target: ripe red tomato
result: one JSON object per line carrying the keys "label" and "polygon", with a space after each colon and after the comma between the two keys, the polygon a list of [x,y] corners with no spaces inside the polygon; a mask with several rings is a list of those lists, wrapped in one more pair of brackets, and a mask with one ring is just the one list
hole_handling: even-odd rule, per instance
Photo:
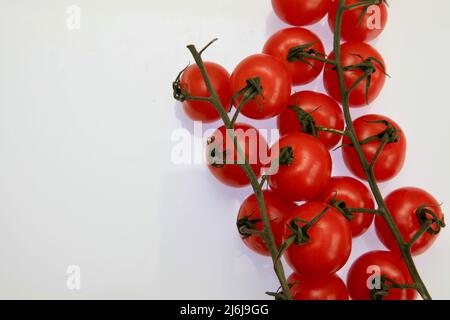
{"label": "ripe red tomato", "polygon": [[275,12],[278,17],[285,22],[292,25],[299,26],[303,26],[313,24],[319,21],[327,14],[330,4],[330,0],[272,0],[272,5]]}
{"label": "ripe red tomato", "polygon": [[[278,197],[273,191],[265,190],[263,193],[266,209],[269,219],[271,222],[271,228],[274,235],[277,246],[281,246],[282,242],[282,233],[284,228],[286,217],[298,206],[293,202],[285,201]],[[238,219],[238,226],[240,225],[239,222],[243,223],[247,221],[251,223],[256,230],[263,231],[263,223],[256,197],[253,193],[242,204],[239,210]],[[247,236],[242,234],[240,235],[245,244],[252,250],[262,255],[269,256],[269,252],[261,237],[254,235]]]}
{"label": "ripe red tomato", "polygon": [[[205,67],[210,78],[213,87],[217,93],[221,101],[222,105],[226,108],[230,106],[232,95],[229,73],[221,66],[212,62],[205,62]],[[183,73],[180,84],[182,89],[187,91],[189,95],[200,97],[209,97],[210,94],[199,69],[197,65],[190,65]],[[213,105],[207,102],[190,100],[183,101],[183,108],[185,112],[192,120],[207,123],[213,122],[221,118]]]}
{"label": "ripe red tomato", "polygon": [[[208,162],[208,167],[212,174],[220,181],[226,185],[233,187],[243,187],[249,185],[250,182],[246,175],[239,165],[244,163],[244,159],[240,158],[237,150],[235,149],[233,140],[231,140],[224,125],[214,132],[208,143],[206,150],[206,154]],[[237,137],[237,141],[243,151],[253,170],[258,177],[261,175],[261,170],[264,164],[270,165],[270,154],[268,148],[267,142],[258,130],[246,124],[236,122],[234,131]]]}
{"label": "ripe red tomato", "polygon": [[[422,189],[410,187],[406,187],[397,190],[393,192],[386,197],[385,202],[405,241],[409,242],[414,235],[418,232],[422,225],[416,214],[417,210],[424,206],[435,213],[439,220],[443,220],[443,214],[441,210],[439,202],[431,195]],[[382,217],[377,217],[375,221],[376,231],[379,238],[388,249],[394,252],[398,252],[398,245],[392,233]],[[432,246],[438,235],[425,232],[414,244],[411,249],[413,255],[418,255],[423,253]],[[438,229],[436,222],[433,226],[434,231]],[[433,217],[427,216],[431,219]]]}
{"label": "ripe red tomato", "polygon": [[[329,204],[332,201],[344,201],[346,208],[355,208],[374,209],[374,201],[372,196],[367,187],[359,181],[350,177],[332,177],[329,184],[324,192],[314,200],[322,201]],[[374,219],[374,215],[363,213],[354,213],[354,219],[350,222],[353,238],[358,237],[367,231],[371,225]]]}
{"label": "ripe red tomato", "polygon": [[[233,92],[238,92],[247,86],[247,80],[255,78],[260,78],[264,99],[260,96],[256,97],[257,101],[253,100],[249,101],[242,109],[241,113],[250,118],[255,119],[267,119],[277,116],[284,108],[291,94],[291,78],[288,72],[282,63],[270,55],[262,54],[257,54],[246,58],[235,69],[231,77],[231,83]],[[238,106],[242,99],[241,95],[234,104]]]}
{"label": "ripe red tomato", "polygon": [[[354,262],[349,271],[347,277],[347,286],[350,296],[354,300],[371,300],[370,291],[371,291],[370,286],[372,286],[376,283],[375,279],[379,279],[382,277],[386,277],[399,284],[411,284],[408,282],[409,276],[405,274],[405,268],[397,255],[387,251],[373,251],[363,255]],[[407,300],[415,298],[411,291],[406,289],[391,289],[387,292],[390,293],[382,299],[384,300]]]}
{"label": "ripe red tomato", "polygon": [[[374,173],[377,180],[381,182],[387,181],[395,177],[402,169],[405,161],[407,144],[405,135],[400,127],[392,120],[384,116],[378,115],[367,115],[357,119],[353,122],[356,134],[360,142],[368,138],[379,134],[386,130],[386,126],[381,123],[373,123],[373,121],[388,121],[391,125],[397,129],[398,142],[390,143],[384,147],[374,167]],[[348,145],[352,143],[348,137],[344,137],[343,142],[343,156],[345,164],[351,172],[359,178],[367,180],[359,159],[354,147]],[[372,161],[381,142],[378,140],[362,145],[363,152],[368,162]]]}
{"label": "ripe red tomato", "polygon": [[301,133],[292,133],[282,137],[276,145],[272,147],[271,154],[272,158],[276,158],[276,154],[280,154],[279,150],[291,148],[292,153],[290,158],[289,164],[279,166],[277,173],[269,176],[269,187],[282,197],[294,201],[305,201],[313,198],[324,191],[330,180],[332,168],[332,161],[329,153],[324,144],[312,136]]}
{"label": "ripe red tomato", "polygon": [[[303,132],[302,126],[296,112],[292,107],[297,106],[311,116],[314,120],[316,127],[321,126],[325,128],[340,130],[340,131],[344,130],[344,120],[343,113],[339,105],[330,97],[321,93],[310,91],[304,91],[293,94],[291,97],[288,104],[289,107],[284,109],[278,118],[278,126],[281,135],[297,132]],[[317,135],[318,139],[322,141],[328,149],[334,148],[341,140],[342,136],[334,133],[325,132],[318,130]],[[307,128],[308,132],[311,129]]]}
{"label": "ripe red tomato", "polygon": [[[379,95],[384,85],[386,76],[385,71],[381,65],[374,60],[372,62],[375,67],[375,72],[371,74],[371,80],[368,92],[368,96],[366,100],[366,93],[367,79],[361,82],[352,92],[349,98],[349,105],[352,107],[362,107],[373,102]],[[377,50],[368,44],[360,42],[351,42],[341,45],[341,64],[345,67],[363,63],[367,59],[374,58],[385,66],[384,60]],[[340,102],[342,102],[342,99],[339,84],[339,79],[336,71],[333,65],[325,64],[324,85],[329,95]],[[361,70],[346,70],[344,73],[344,79],[347,90],[365,73]],[[329,59],[334,59],[334,53],[330,53]]]}
{"label": "ripe red tomato", "polygon": [[[293,234],[292,230],[288,227],[293,219],[300,219],[309,222],[322,212],[328,207],[327,211],[318,222],[311,227],[307,233],[310,238],[308,243],[300,245],[293,244],[285,251],[285,257],[287,262],[296,273],[305,275],[314,274],[321,275],[335,273],[343,267],[349,258],[352,246],[352,237],[350,224],[340,212],[324,203],[318,202],[309,202],[294,210],[291,214],[284,229],[283,236],[284,242]],[[296,222],[300,226],[304,226],[306,223]]]}
{"label": "ripe red tomato", "polygon": [[306,276],[293,273],[287,280],[289,285],[291,285],[291,293],[294,300],[349,300],[348,292],[345,284],[336,274],[324,275],[310,275]]}
{"label": "ripe red tomato", "polygon": [[302,28],[287,28],[276,33],[269,38],[264,47],[263,52],[276,58],[283,63],[290,75],[294,85],[301,85],[309,83],[318,77],[324,67],[324,63],[316,60],[307,59],[307,63],[299,61],[288,61],[288,55],[291,48],[297,47],[302,45],[313,44],[308,50],[314,50],[319,53],[325,54],[324,46],[318,36],[309,30]]}
{"label": "ripe red tomato", "polygon": [[[373,40],[379,36],[383,31],[387,23],[388,17],[388,11],[386,6],[384,3],[369,6],[361,21],[361,16],[363,13],[364,8],[360,7],[346,11],[343,16],[341,36],[346,41],[353,41],[364,42]],[[335,21],[338,5],[338,0],[333,0],[330,6],[328,17],[329,24],[331,29],[334,30],[335,25]],[[344,5],[349,5],[361,2],[360,0],[346,0]]]}

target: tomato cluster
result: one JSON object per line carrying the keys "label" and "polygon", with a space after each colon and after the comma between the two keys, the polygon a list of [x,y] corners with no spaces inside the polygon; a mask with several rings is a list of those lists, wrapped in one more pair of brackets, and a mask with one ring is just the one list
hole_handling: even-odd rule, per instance
{"label": "tomato cluster", "polygon": [[[345,125],[344,114],[340,104],[355,108],[363,107],[375,101],[382,90],[387,75],[385,61],[378,51],[365,41],[373,40],[381,34],[387,22],[387,10],[383,0],[370,7],[355,6],[360,0],[344,0],[348,8],[343,15],[341,36],[346,42],[341,45],[340,60],[343,69],[341,79],[336,67],[334,51],[326,55],[321,38],[303,26],[318,22],[327,15],[332,30],[336,20],[338,0],[272,0],[273,9],[280,19],[294,26],[278,31],[268,39],[261,53],[249,56],[240,62],[231,74],[218,64],[205,61],[205,68],[211,85],[225,110],[257,120],[276,118],[281,137],[271,148],[257,129],[247,124],[232,122],[217,129],[208,141],[206,152],[210,172],[221,182],[232,187],[244,187],[250,184],[250,173],[244,169],[249,164],[256,179],[263,176],[268,187],[262,194],[275,243],[294,272],[288,280],[293,298],[298,299],[416,299],[416,291],[410,288],[412,280],[400,254],[398,244],[383,216],[376,210],[374,198],[365,183],[350,176],[332,177],[332,162],[330,151],[341,143],[344,163],[355,177],[367,181],[369,165],[375,179],[380,182],[390,181],[401,171],[406,157],[406,136],[398,124],[385,116],[372,114],[354,120],[351,127],[360,145],[358,151]],[[439,203],[425,191],[417,188],[401,188],[386,196],[385,203],[406,244],[410,244],[412,255],[421,254],[431,246],[443,224],[443,216]],[[217,106],[208,99],[211,95],[199,67],[195,64],[186,69],[178,81],[186,115],[197,121],[212,122],[220,118]],[[242,204],[238,213],[237,224],[242,240],[252,250],[261,255],[271,255],[261,234],[265,231],[257,195],[250,195]],[[371,226],[374,220],[377,234],[389,251],[373,251],[362,256],[352,265],[345,284],[336,274],[347,262],[352,249],[352,239],[363,235]],[[327,94],[305,90],[293,93],[293,86],[305,85],[321,75]],[[342,85],[351,92],[343,97]]]}

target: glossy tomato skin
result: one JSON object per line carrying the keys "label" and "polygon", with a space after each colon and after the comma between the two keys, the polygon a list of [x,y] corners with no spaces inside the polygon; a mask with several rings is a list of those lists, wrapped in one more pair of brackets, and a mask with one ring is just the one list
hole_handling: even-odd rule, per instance
{"label": "glossy tomato skin", "polygon": [[[405,269],[401,261],[399,256],[387,251],[373,251],[363,255],[354,262],[349,271],[347,277],[347,286],[350,296],[354,300],[371,300],[370,294],[370,290],[368,287],[368,280],[372,280],[374,276],[374,269],[379,268],[380,275],[388,278],[400,284],[411,284],[408,280],[409,278],[405,273]],[[391,289],[388,296],[384,297],[383,300],[409,300],[415,298],[413,293],[406,289]]]}
{"label": "glossy tomato skin", "polygon": [[348,291],[344,282],[336,274],[318,275],[310,275],[306,276],[293,273],[287,280],[289,285],[291,285],[291,293],[294,300],[349,300]]}
{"label": "glossy tomato skin", "polygon": [[[324,192],[318,197],[315,200],[329,203],[334,200],[344,202],[347,208],[355,208],[374,209],[374,200],[368,188],[361,182],[351,177],[332,177],[329,184]],[[353,237],[355,238],[365,233],[371,225],[374,219],[374,215],[363,213],[355,213],[354,218],[350,223]]]}
{"label": "glossy tomato skin", "polygon": [[[372,74],[372,78],[370,83],[368,99],[366,99],[366,89],[367,79],[359,84],[352,92],[349,99],[349,103],[350,107],[363,107],[373,102],[378,97],[384,86],[386,76],[385,71],[378,63],[374,63],[376,68],[376,72]],[[370,57],[376,58],[379,61],[386,67],[383,58],[377,50],[368,44],[360,42],[349,42],[341,45],[341,62],[344,67],[362,63],[366,59]],[[333,65],[326,64],[324,74],[324,86],[329,95],[340,102],[342,101],[337,73]],[[344,80],[346,88],[350,88],[364,73],[360,70],[346,70],[344,73]],[[334,53],[330,53],[329,59],[334,59]]]}
{"label": "glossy tomato skin", "polygon": [[[443,220],[443,214],[439,203],[434,197],[424,190],[412,187],[406,187],[394,191],[385,198],[385,202],[405,241],[408,243],[421,227],[420,222],[416,215],[416,210],[425,205],[437,215],[439,219]],[[379,238],[384,245],[390,250],[394,252],[398,252],[398,245],[388,226],[381,217],[377,217],[375,221],[376,231]],[[427,232],[418,239],[414,244],[411,249],[413,255],[420,255],[429,249],[438,237],[438,235],[433,235]]]}
{"label": "glossy tomato skin", "polygon": [[317,52],[325,54],[324,46],[318,36],[309,30],[302,28],[288,28],[277,32],[269,38],[264,47],[263,52],[274,57],[284,64],[291,77],[293,85],[303,85],[309,83],[318,77],[324,67],[324,63],[316,60],[308,59],[308,63],[297,61],[291,62],[287,60],[289,49],[302,45],[314,43],[310,48],[316,50]]}
{"label": "glossy tomato skin", "polygon": [[[374,167],[374,172],[376,179],[380,182],[384,182],[396,177],[403,167],[406,156],[407,143],[406,138],[400,126],[391,119],[381,115],[367,115],[357,119],[353,122],[356,134],[360,141],[383,132],[387,127],[383,124],[370,122],[380,120],[387,121],[392,125],[397,128],[398,136],[398,142],[387,144],[383,149]],[[359,159],[354,147],[347,145],[352,142],[346,137],[343,138],[343,156],[345,164],[350,171],[359,178],[367,180]],[[380,143],[379,139],[378,140],[362,145],[363,152],[369,164],[375,155]]]}
{"label": "glossy tomato skin", "polygon": [[324,191],[330,180],[332,168],[332,162],[330,154],[322,142],[315,138],[309,135],[301,133],[292,133],[282,137],[276,145],[271,148],[271,157],[276,159],[276,155],[279,154],[279,150],[285,147],[293,147],[293,160],[291,164],[287,165],[281,165],[278,169],[277,173],[269,176],[269,184],[271,189],[284,198],[293,201],[306,201],[315,197]]}
{"label": "glossy tomato skin", "polygon": [[[240,159],[236,150],[232,138],[231,140],[224,125],[213,133],[208,142],[206,150],[206,157],[209,169],[213,176],[226,185],[237,188],[248,186],[250,182],[244,172],[237,163],[243,163],[243,159]],[[235,123],[235,131],[237,140],[257,177],[261,177],[261,170],[265,165],[270,166],[270,155],[268,146],[266,141],[257,129],[249,125],[241,123]],[[214,154],[220,162],[210,160],[214,158]],[[225,156],[220,157],[219,155],[225,152]]]}
{"label": "glossy tomato skin", "polygon": [[[352,237],[350,224],[339,211],[321,202],[308,202],[293,211],[288,220],[287,225],[291,221],[296,218],[306,221],[311,221],[327,207],[330,207],[323,217],[309,229],[308,234],[311,240],[307,243],[302,245],[292,245],[286,250],[285,257],[287,262],[296,273],[303,275],[319,275],[335,273],[343,267],[349,258],[352,246]],[[284,231],[283,236],[284,242],[293,233],[286,224]],[[299,221],[297,225],[304,226]]]}
{"label": "glossy tomato skin", "polygon": [[[343,113],[340,107],[334,99],[324,94],[311,91],[301,91],[292,95],[287,106],[277,119],[277,123],[281,135],[298,132],[302,132],[302,127],[298,119],[295,111],[288,107],[297,106],[310,114],[314,119],[317,126],[334,129],[342,131],[345,125]],[[342,137],[337,134],[325,132],[318,132],[318,139],[322,141],[328,149],[333,149],[341,141]]]}
{"label": "glossy tomato skin", "polygon": [[[380,3],[382,4],[373,5],[369,7],[362,20],[360,21],[361,14],[363,13],[363,7],[353,9],[345,12],[343,16],[341,36],[344,41],[352,41],[365,42],[373,40],[379,36],[383,31],[387,23],[388,17],[388,11],[385,3]],[[335,21],[338,5],[338,0],[333,0],[330,6],[330,9],[328,15],[328,20],[331,30],[334,31],[335,25]],[[360,0],[346,0],[344,5],[351,5],[360,2]]]}
{"label": "glossy tomato skin", "polygon": [[[223,106],[227,108],[230,106],[232,95],[230,79],[230,74],[221,66],[212,62],[205,62],[205,66],[213,86],[216,91]],[[201,74],[200,70],[197,65],[190,65],[184,72],[181,78],[181,87],[188,92],[191,96],[204,97],[209,97],[210,94]],[[187,100],[183,102],[183,108],[188,117],[195,121],[201,121],[205,123],[213,122],[221,118],[212,104],[206,102],[200,101]]]}
{"label": "glossy tomato skin", "polygon": [[[269,190],[265,190],[263,193],[266,209],[269,219],[271,222],[271,228],[274,235],[277,246],[281,246],[282,242],[282,234],[286,219],[289,215],[297,206],[294,202],[290,202],[280,198],[273,192]],[[260,220],[262,219],[256,197],[253,193],[244,201],[239,209],[238,220],[248,217],[249,220]],[[270,255],[268,250],[261,237],[253,235],[243,240],[248,248],[259,254],[266,256]],[[262,221],[255,224],[255,228],[260,231],[264,230]]]}
{"label": "glossy tomato skin", "polygon": [[291,25],[297,26],[301,26],[310,25],[320,21],[327,13],[329,9],[330,4],[330,0],[272,0],[272,5],[275,12],[278,17],[285,22]]}
{"label": "glossy tomato skin", "polygon": [[[284,108],[290,96],[292,84],[290,75],[284,66],[280,61],[269,55],[263,54],[258,54],[247,57],[239,64],[234,71],[231,77],[232,92],[238,92],[247,85],[247,80],[259,77],[261,82],[261,86],[263,89],[264,100],[261,96],[256,97],[260,104],[253,100],[249,101],[242,109],[241,113],[250,118],[259,120],[272,118],[278,115]],[[239,105],[242,97],[239,97],[235,103],[235,106]]]}

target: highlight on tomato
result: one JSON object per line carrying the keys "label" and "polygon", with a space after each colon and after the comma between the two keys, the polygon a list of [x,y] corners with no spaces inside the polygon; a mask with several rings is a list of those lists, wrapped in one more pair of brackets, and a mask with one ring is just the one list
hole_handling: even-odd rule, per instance
{"label": "highlight on tomato", "polygon": [[[344,82],[347,89],[351,88],[352,86],[356,85],[349,97],[349,103],[350,107],[363,107],[373,102],[380,94],[384,85],[387,74],[384,60],[378,51],[370,45],[362,42],[349,42],[341,45],[341,62],[344,68]],[[323,78],[325,88],[329,95],[340,102],[342,102],[341,92],[339,82],[338,74],[334,65],[326,64]],[[329,55],[328,59],[334,60],[334,51]]]}
{"label": "highlight on tomato", "polygon": [[[413,255],[420,255],[430,248],[439,236],[441,228],[445,227],[444,218],[440,203],[430,194],[423,189],[412,187],[405,187],[396,190],[391,193],[385,198],[385,202],[402,236],[407,243],[413,240],[411,251]],[[382,243],[390,250],[394,252],[399,252],[398,245],[387,224],[381,217],[376,217],[375,224],[377,234]],[[415,235],[420,236],[416,239],[414,239]]]}
{"label": "highlight on tomato", "polygon": [[331,129],[339,131],[343,131],[345,125],[343,113],[340,107],[336,101],[330,97],[321,93],[310,91],[301,91],[292,95],[287,106],[277,119],[277,124],[281,135],[285,135],[290,133],[301,132],[306,133],[318,138],[328,149],[332,149],[338,145],[342,138],[340,134],[327,131],[325,129]]}
{"label": "highlight on tomato", "polygon": [[321,141],[309,135],[302,133],[292,133],[282,137],[272,148],[270,153],[274,162],[279,162],[271,165],[277,169],[275,174],[270,175],[268,180],[270,188],[281,197],[293,201],[306,201],[315,197],[324,191],[330,180],[332,168],[332,160],[329,152]]}
{"label": "highlight on tomato", "polygon": [[309,58],[303,58],[301,54],[296,54],[296,48],[302,49],[305,45],[309,51],[318,55],[325,56],[325,50],[321,41],[317,35],[310,31],[304,28],[289,28],[278,31],[269,38],[264,47],[263,52],[276,58],[284,64],[291,77],[293,85],[303,85],[309,83],[318,77],[322,71],[325,63]]}
{"label": "highlight on tomato", "polygon": [[[343,210],[345,215],[345,209],[363,209],[374,210],[374,201],[372,195],[367,187],[361,182],[351,177],[332,177],[327,187],[323,193],[314,200],[330,203],[329,204],[340,210]],[[369,229],[374,219],[374,214],[357,212],[351,212],[353,217],[350,223],[353,238],[359,237]]]}
{"label": "highlight on tomato", "polygon": [[356,300],[412,300],[416,299],[416,293],[410,289],[402,288],[392,288],[404,285],[410,285],[409,276],[400,256],[388,251],[372,251],[363,255],[354,262],[349,271],[347,277],[347,286],[351,299]]}
{"label": "highlight on tomato", "polygon": [[259,120],[272,118],[276,116],[281,112],[288,101],[291,94],[291,86],[292,88],[291,78],[283,63],[271,56],[266,54],[257,54],[248,57],[238,64],[231,76],[231,83],[232,91],[236,93],[241,91],[246,87],[248,92],[256,93],[254,99],[245,102],[245,94],[239,96],[234,102],[236,108],[241,107],[241,113],[250,118]]}
{"label": "highlight on tomato", "polygon": [[[189,96],[205,98],[209,97],[210,93],[201,74],[199,67],[196,65],[190,65],[182,74],[180,84],[182,90],[188,95],[187,99],[183,102],[183,108],[188,117],[195,121],[201,121],[205,123],[213,122],[220,119],[220,116],[212,104],[208,102],[189,99]],[[227,108],[230,106],[232,95],[230,80],[230,75],[225,68],[214,62],[204,62],[207,71],[212,85],[218,96],[223,106]]]}
{"label": "highlight on tomato", "polygon": [[[407,142],[403,131],[399,125],[391,119],[385,116],[372,114],[360,117],[353,122],[356,135],[362,146],[362,150],[369,165],[373,160],[384,139],[386,143],[379,154],[378,158],[373,169],[376,179],[380,182],[385,182],[392,179],[399,174],[404,165],[406,156]],[[360,179],[367,180],[366,175],[360,161],[360,159],[352,143],[348,137],[344,137],[343,142],[344,147],[342,151],[344,162],[349,170]]]}
{"label": "highlight on tomato", "polygon": [[[226,185],[237,188],[248,186],[250,182],[247,176],[240,166],[247,160],[255,174],[260,178],[261,172],[265,165],[270,166],[270,157],[269,148],[265,139],[255,127],[242,123],[236,123],[233,130],[227,130],[225,126],[218,128],[208,140],[206,152],[208,167],[213,176]],[[238,144],[243,153],[239,153],[239,148],[235,148],[234,140],[230,138],[230,133],[234,133]]]}
{"label": "highlight on tomato", "polygon": [[[262,218],[256,196],[252,194],[244,200],[239,210],[237,221],[237,227],[242,239],[248,248],[259,254],[266,256],[270,255],[268,250],[261,237],[253,232],[256,231],[263,232],[263,225]],[[264,190],[263,194],[266,210],[270,221],[271,227],[277,246],[281,246],[282,242],[282,234],[286,220],[289,215],[297,206],[294,202],[287,201],[279,197],[273,192],[269,190]]]}
{"label": "highlight on tomato", "polygon": [[298,26],[304,26],[313,24],[320,21],[327,13],[329,9],[330,4],[330,0],[272,0],[272,4],[274,11],[279,18],[285,22],[291,25]]}
{"label": "highlight on tomato", "polygon": [[307,275],[301,275],[294,273],[287,279],[288,284],[291,288],[291,293],[294,300],[349,300],[349,295],[345,284],[341,278],[335,274]]}
{"label": "highlight on tomato", "polygon": [[[387,7],[384,1],[380,1],[380,3],[368,6],[360,6],[344,12],[343,16],[341,34],[342,39],[346,41],[363,42],[374,40],[384,31],[388,18],[388,12]],[[338,0],[333,0],[330,6],[330,9],[328,15],[328,20],[331,30],[334,31],[338,6]],[[345,0],[344,3],[346,6],[350,5],[354,5],[361,2],[361,0]]]}

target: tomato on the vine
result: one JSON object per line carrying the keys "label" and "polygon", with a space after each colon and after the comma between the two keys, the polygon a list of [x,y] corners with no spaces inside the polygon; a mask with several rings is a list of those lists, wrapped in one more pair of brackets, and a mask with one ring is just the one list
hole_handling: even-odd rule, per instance
{"label": "tomato on the vine", "polygon": [[[248,85],[248,80],[252,79],[259,78],[260,82],[260,88],[262,88],[262,96],[258,95],[255,99],[248,101],[242,108],[241,113],[246,116],[253,119],[267,119],[277,116],[284,108],[290,96],[292,87],[291,78],[283,63],[271,56],[266,54],[257,54],[248,57],[238,64],[231,76],[231,84],[233,92],[239,92]],[[238,107],[243,98],[241,95],[233,104]]]}
{"label": "tomato on the vine", "polygon": [[329,149],[333,148],[341,141],[342,136],[338,134],[319,130],[318,127],[320,127],[342,131],[344,130],[344,118],[342,110],[335,100],[324,94],[311,91],[303,91],[293,94],[289,101],[288,106],[279,116],[277,120],[279,130],[281,135],[297,132],[302,132],[311,134],[318,137],[325,145]]}
{"label": "tomato on the vine", "polygon": [[[243,187],[249,185],[250,181],[240,166],[246,161],[239,153],[235,147],[234,142],[230,137],[229,133],[224,125],[214,132],[212,136],[209,138],[206,153],[208,163],[208,167],[211,172],[218,180],[227,185],[233,187]],[[249,125],[241,123],[235,123],[234,132],[237,138],[238,143],[255,174],[259,177],[261,176],[261,170],[265,165],[270,166],[270,155],[268,146],[265,138],[261,135],[257,129]]]}
{"label": "tomato on the vine", "polygon": [[[389,131],[389,139],[392,139],[391,143],[386,144],[379,155],[374,167],[374,173],[377,180],[381,182],[387,181],[395,177],[402,169],[405,161],[407,144],[406,138],[402,130],[399,125],[389,118],[381,115],[367,115],[356,119],[353,123],[356,135],[359,141],[362,142],[362,150],[369,164],[374,158],[381,143],[381,137],[374,138],[383,134],[383,132]],[[348,137],[344,137],[343,142],[343,156],[345,164],[351,172],[359,178],[367,180],[365,173],[361,164],[360,159],[353,145]],[[362,141],[373,140],[366,143]],[[385,125],[389,122],[389,126]]]}
{"label": "tomato on the vine", "polygon": [[[320,196],[315,199],[327,203],[334,203],[343,202],[346,208],[359,208],[374,210],[374,200],[368,188],[361,182],[351,177],[332,177],[329,184],[324,192]],[[354,213],[354,219],[350,222],[353,238],[358,237],[367,231],[371,225],[374,219],[374,215],[365,213]]]}
{"label": "tomato on the vine", "polygon": [[[376,38],[382,33],[387,23],[388,17],[388,12],[386,4],[383,1],[378,4],[371,5],[368,7],[361,6],[344,12],[343,16],[341,34],[344,41],[355,41],[362,42],[374,40]],[[338,5],[338,0],[333,0],[330,6],[330,9],[328,15],[328,21],[331,29],[334,30]],[[356,4],[362,0],[345,0],[345,6]]]}
{"label": "tomato on the vine", "polygon": [[289,285],[291,286],[291,293],[294,300],[349,300],[348,291],[345,284],[340,277],[334,274],[306,275],[301,275],[294,273],[287,279]]}
{"label": "tomato on the vine", "polygon": [[[370,75],[370,81],[368,91],[367,88],[368,78],[360,82],[351,93],[349,97],[349,103],[350,107],[362,107],[373,102],[379,95],[384,85],[386,76],[385,64],[383,58],[377,50],[368,44],[361,42],[349,42],[341,45],[341,62],[344,69],[344,82],[347,89],[351,88],[365,73],[372,71]],[[342,98],[341,93],[338,74],[334,65],[326,64],[324,74],[324,85],[329,95],[340,102],[342,102]],[[329,60],[334,60],[334,53],[330,53]],[[359,66],[356,69],[351,66]]]}
{"label": "tomato on the vine", "polygon": [[292,25],[297,26],[303,26],[313,24],[320,21],[328,12],[331,0],[272,0],[272,5],[275,12],[278,17],[285,22]]}
{"label": "tomato on the vine", "polygon": [[[253,193],[243,202],[239,210],[237,222],[238,228],[242,239],[247,246],[253,251],[262,255],[269,256],[269,252],[263,240],[260,236],[246,232],[245,233],[245,228],[252,230],[263,231],[263,225],[262,218],[256,197]],[[263,194],[266,210],[271,225],[271,229],[278,247],[282,244],[282,234],[286,219],[289,215],[297,206],[294,202],[287,201],[279,197],[273,192],[269,190],[264,190]],[[243,231],[240,229],[244,227]]]}
{"label": "tomato on the vine", "polygon": [[307,203],[295,209],[290,215],[284,228],[283,237],[283,242],[293,235],[293,222],[300,227],[304,227],[307,223],[312,221],[319,215],[324,212],[321,218],[317,221],[307,230],[302,232],[309,240],[305,243],[299,245],[295,243],[288,247],[285,253],[285,257],[287,262],[295,272],[302,275],[317,274],[328,274],[335,273],[343,267],[349,258],[352,246],[352,237],[350,225],[347,219],[338,211],[329,205],[319,202],[307,202]]}
{"label": "tomato on the vine", "polygon": [[[418,255],[423,253],[430,248],[437,238],[441,227],[436,220],[434,223],[432,219],[438,219],[443,222],[443,214],[439,203],[434,197],[424,190],[412,187],[405,187],[394,191],[385,198],[385,203],[398,227],[403,238],[408,243],[421,228],[424,222],[430,221],[430,229],[417,239],[412,246],[411,249],[413,255]],[[399,252],[398,245],[393,235],[385,221],[381,217],[377,217],[375,221],[376,231],[379,238],[388,249],[394,252]],[[435,217],[429,214],[432,212],[435,214]]]}
{"label": "tomato on the vine", "polygon": [[325,50],[321,41],[317,35],[307,29],[301,28],[288,28],[277,32],[269,38],[264,47],[263,52],[272,56],[273,56],[283,63],[285,67],[291,76],[293,85],[301,85],[309,83],[318,77],[324,67],[324,63],[317,60],[309,59],[305,61],[288,60],[290,49],[300,46],[309,45],[308,50],[313,50],[319,54],[325,55]]}
{"label": "tomato on the vine", "polygon": [[294,201],[305,201],[313,198],[322,192],[328,184],[331,176],[332,166],[331,156],[323,143],[319,140],[309,135],[301,133],[292,133],[282,137],[271,149],[271,155],[274,160],[280,162],[276,173],[269,176],[269,187],[282,197]]}
{"label": "tomato on the vine", "polygon": [[415,299],[415,296],[410,289],[389,289],[385,287],[393,284],[392,281],[400,285],[412,284],[409,281],[410,277],[405,273],[406,269],[400,257],[388,251],[373,251],[363,255],[354,262],[349,271],[347,277],[347,286],[350,296],[354,300],[370,300],[375,299],[375,296],[382,297],[383,300],[406,300]]}
{"label": "tomato on the vine", "polygon": [[[230,74],[221,66],[212,62],[205,62],[204,64],[212,85],[216,92],[223,106],[227,108],[230,106],[232,95],[230,80]],[[205,98],[211,96],[206,85],[199,68],[197,65],[191,65],[183,72],[180,83],[182,89],[187,92],[187,95]],[[194,121],[201,121],[205,123],[213,122],[221,118],[219,114],[211,103],[207,102],[187,99],[183,103],[183,108],[186,114]]]}

